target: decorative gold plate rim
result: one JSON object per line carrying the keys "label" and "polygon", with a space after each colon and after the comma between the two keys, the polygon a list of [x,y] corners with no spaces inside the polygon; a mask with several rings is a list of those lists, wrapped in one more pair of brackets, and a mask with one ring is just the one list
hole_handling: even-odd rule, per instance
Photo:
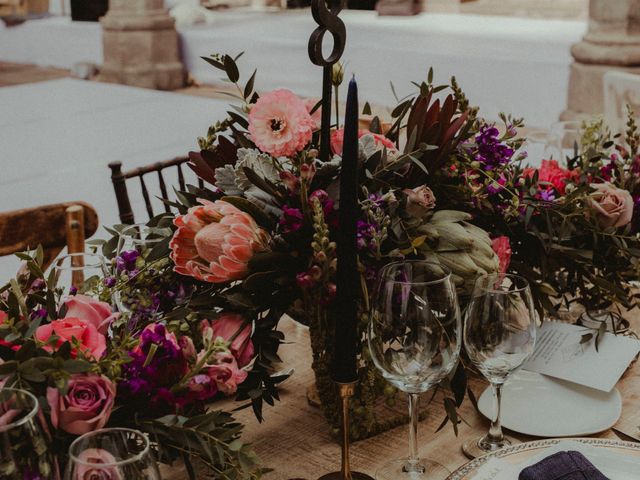
{"label": "decorative gold plate rim", "polygon": [[554,446],[563,441],[575,441],[596,447],[605,448],[615,448],[631,450],[640,452],[640,443],[619,440],[591,438],[578,438],[564,437],[526,442],[504,448],[475,459],[463,465],[453,472],[446,480],[469,480],[468,475],[477,471],[479,467],[492,458],[499,458],[506,457],[523,452],[537,450]]}

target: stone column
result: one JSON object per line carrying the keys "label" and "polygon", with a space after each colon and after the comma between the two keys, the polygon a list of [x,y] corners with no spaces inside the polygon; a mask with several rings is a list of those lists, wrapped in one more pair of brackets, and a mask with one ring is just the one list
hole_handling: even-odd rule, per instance
{"label": "stone column", "polygon": [[572,46],[571,51],[574,61],[571,66],[568,94],[568,109],[561,115],[561,119],[574,119],[604,112],[603,91],[603,75],[608,70],[621,70],[640,75],[640,0],[590,0],[588,30],[582,41]]}
{"label": "stone column", "polygon": [[110,0],[109,12],[101,19],[103,31],[103,51],[104,61],[99,78],[103,81],[130,85],[140,87],[167,90],[177,89],[185,84],[185,71],[180,59],[178,38],[174,20],[165,9],[163,0]]}

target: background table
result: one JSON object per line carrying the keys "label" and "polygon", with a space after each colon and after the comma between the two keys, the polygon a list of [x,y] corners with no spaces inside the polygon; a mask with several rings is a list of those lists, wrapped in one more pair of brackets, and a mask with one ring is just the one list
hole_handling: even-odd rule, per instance
{"label": "background table", "polygon": [[[320,410],[307,402],[306,389],[315,380],[310,366],[311,358],[308,330],[289,320],[283,320],[281,328],[290,344],[281,346],[281,355],[287,367],[293,367],[295,371],[291,378],[281,387],[281,400],[273,407],[264,406],[265,422],[260,426],[248,409],[237,413],[236,417],[246,424],[243,440],[252,443],[264,466],[274,468],[273,472],[264,477],[268,480],[308,479],[314,480],[324,473],[338,469],[340,447],[330,436],[328,426]],[[442,405],[437,396],[429,410],[428,418],[421,422],[419,429],[419,442],[421,455],[438,461],[453,471],[468,461],[461,450],[461,443],[469,438],[478,437],[488,431],[489,422],[477,413],[467,398],[459,411],[467,424],[460,424],[457,438],[450,424],[435,433],[444,416]],[[353,444],[352,451],[353,468],[373,475],[377,469],[389,459],[406,456],[408,452],[408,427],[402,426],[377,436]],[[618,386],[623,398],[623,413],[616,426],[624,429],[635,428],[640,422],[637,403],[640,399],[640,368],[637,362],[628,370]],[[484,380],[474,379],[471,386],[478,397],[487,384]],[[168,471],[166,478],[170,480],[184,479],[182,471],[178,468]],[[513,437],[523,441],[532,440],[536,438],[508,432]],[[619,438],[610,430],[596,436],[603,438]],[[636,332],[640,324],[640,315],[636,314],[632,320]],[[429,395],[424,395],[425,402]]]}
{"label": "background table", "polygon": [[[348,39],[343,57],[348,77],[354,72],[358,78],[361,97],[375,104],[390,106],[396,105],[389,83],[393,82],[400,97],[414,90],[410,82],[425,79],[429,66],[434,66],[436,83],[446,82],[454,74],[473,104],[481,107],[482,115],[495,120],[500,111],[524,117],[528,125],[544,128],[555,122],[566,105],[571,45],[579,41],[586,31],[586,21],[578,21],[429,13],[408,17],[380,17],[374,12],[350,10],[339,15],[346,24]],[[262,91],[278,88],[288,88],[303,96],[321,96],[321,72],[308,60],[307,41],[316,26],[308,9],[270,13],[235,10],[216,11],[213,25],[196,25],[179,29],[182,59],[187,69],[199,83],[218,83],[223,74],[199,58],[214,53],[245,54],[239,66],[245,82],[257,67],[256,88]],[[0,60],[71,68],[77,62],[102,63],[101,29],[97,22],[71,22],[67,17],[50,17],[0,31]]]}

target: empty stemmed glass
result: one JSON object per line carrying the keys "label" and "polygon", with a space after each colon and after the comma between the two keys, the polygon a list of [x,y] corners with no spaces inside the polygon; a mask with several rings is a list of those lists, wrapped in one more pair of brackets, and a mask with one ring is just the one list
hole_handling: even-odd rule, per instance
{"label": "empty stemmed glass", "polygon": [[529,285],[526,279],[515,275],[501,274],[482,275],[476,280],[470,303],[465,317],[464,344],[470,360],[489,381],[492,387],[494,396],[494,412],[489,432],[481,438],[468,441],[463,445],[463,450],[466,455],[472,458],[497,450],[511,443],[503,434],[500,421],[501,389],[510,374],[524,364],[533,352],[536,338],[536,317]]}
{"label": "empty stemmed glass", "polygon": [[49,449],[50,441],[38,415],[39,406],[36,397],[28,391],[10,388],[1,388],[0,393],[0,479],[21,480],[35,478],[46,480],[59,478],[57,464]]}
{"label": "empty stemmed glass", "polygon": [[85,480],[98,479],[121,480],[161,480],[158,468],[150,447],[150,443],[146,435],[136,430],[121,428],[105,428],[88,433],[74,440],[69,449],[69,459],[65,475],[65,480]]}
{"label": "empty stemmed glass", "polygon": [[[159,305],[153,289],[159,286],[144,274],[146,270],[153,272],[150,259],[155,248],[162,242],[166,242],[168,235],[166,229],[155,227],[150,227],[144,224],[134,224],[121,229],[116,250],[117,255],[113,266],[115,276],[120,282],[120,287],[114,293],[114,300],[119,311],[130,314],[130,329],[136,321],[138,317],[151,318],[155,315]],[[142,271],[140,265],[144,265]]]}
{"label": "empty stemmed glass", "polygon": [[419,458],[417,443],[418,405],[419,395],[446,377],[457,363],[461,346],[461,319],[455,288],[448,270],[437,264],[424,261],[403,261],[389,264],[380,271],[376,288],[371,298],[371,313],[368,334],[368,344],[372,360],[385,379],[400,390],[409,394],[410,430],[410,453],[408,458],[391,461],[376,473],[377,480],[426,479],[444,479],[451,473],[446,468],[435,462]]}
{"label": "empty stemmed glass", "polygon": [[54,280],[57,287],[62,288],[64,292],[69,294],[82,293],[94,290],[96,286],[108,272],[105,257],[99,254],[88,252],[81,252],[64,255],[58,258],[53,265],[54,275]]}

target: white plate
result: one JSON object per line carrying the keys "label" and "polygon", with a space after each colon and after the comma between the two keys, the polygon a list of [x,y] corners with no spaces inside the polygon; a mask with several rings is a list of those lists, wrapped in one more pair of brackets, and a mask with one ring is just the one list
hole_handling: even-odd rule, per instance
{"label": "white plate", "polygon": [[[561,439],[551,439],[528,442],[506,447],[497,451],[472,460],[459,468],[445,480],[478,480],[477,474],[483,465],[496,458],[502,459],[514,465],[529,465],[538,461],[554,451],[563,449],[570,444],[574,444],[568,449],[581,451],[604,473],[616,480],[637,480],[640,458],[640,444],[635,442],[627,442],[615,440],[591,438],[577,438],[569,441]],[[584,448],[575,448],[575,442],[583,444]],[[493,475],[486,478],[495,478]],[[588,454],[584,449],[589,449]]]}
{"label": "white plate", "polygon": [[[606,430],[615,424],[621,415],[622,403],[620,394],[615,388],[610,392],[604,392],[529,371],[519,370],[511,376],[503,388],[501,420],[504,427],[517,432],[533,436],[550,437],[582,436],[594,434]],[[493,398],[490,386],[483,393],[478,402],[479,409],[487,418],[491,418],[493,410]]]}

